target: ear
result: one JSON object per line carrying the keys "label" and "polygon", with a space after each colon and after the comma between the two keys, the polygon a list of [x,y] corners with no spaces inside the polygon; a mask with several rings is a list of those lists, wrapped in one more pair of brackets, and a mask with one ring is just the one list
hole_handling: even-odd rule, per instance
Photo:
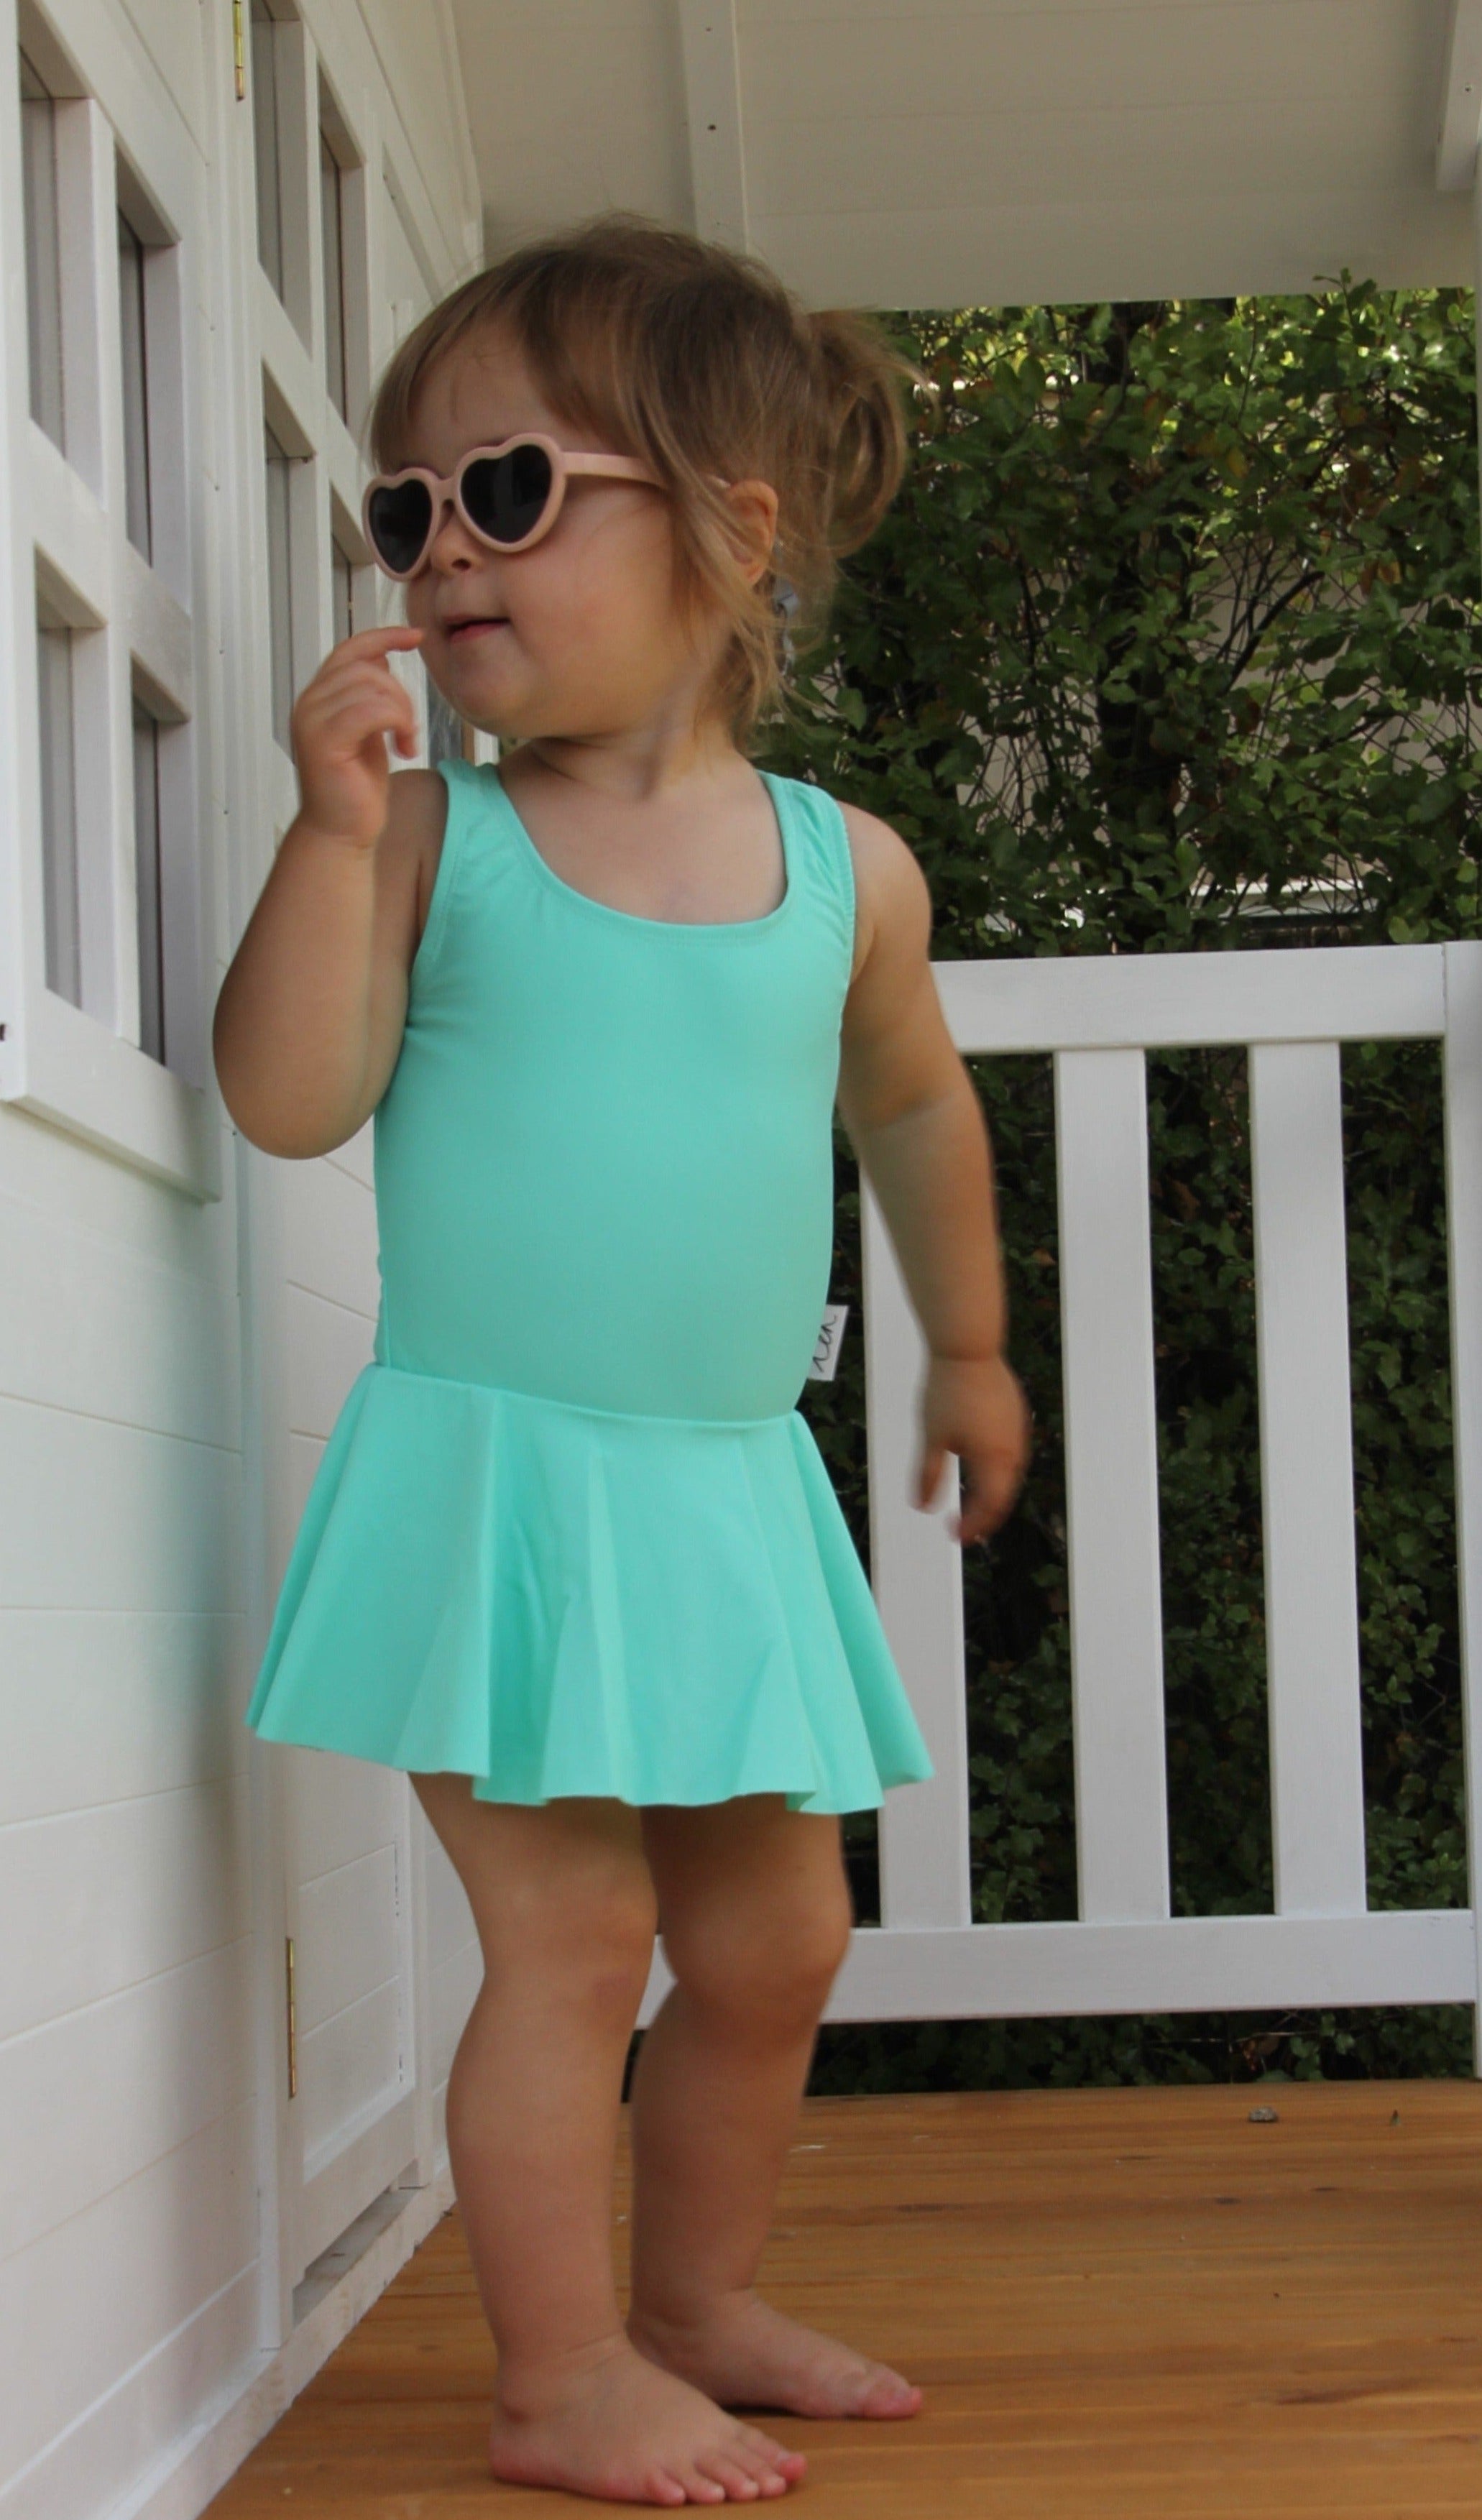
{"label": "ear", "polygon": [[737,558],[748,584],[755,585],[770,566],[776,537],[779,509],[778,494],[770,483],[749,477],[727,485],[726,497],[736,528]]}

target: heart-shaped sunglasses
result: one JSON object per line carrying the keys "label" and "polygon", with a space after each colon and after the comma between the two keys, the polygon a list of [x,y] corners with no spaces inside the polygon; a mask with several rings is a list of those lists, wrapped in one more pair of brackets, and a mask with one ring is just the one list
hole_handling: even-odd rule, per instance
{"label": "heart-shaped sunglasses", "polygon": [[529,432],[492,446],[474,446],[462,457],[452,476],[440,476],[421,466],[373,476],[363,494],[362,518],[366,538],[381,568],[394,580],[413,577],[423,564],[449,500],[474,538],[505,554],[526,550],[553,528],[562,504],[568,476],[580,474],[638,481],[661,488],[656,476],[639,460],[614,454],[570,452],[543,433]]}

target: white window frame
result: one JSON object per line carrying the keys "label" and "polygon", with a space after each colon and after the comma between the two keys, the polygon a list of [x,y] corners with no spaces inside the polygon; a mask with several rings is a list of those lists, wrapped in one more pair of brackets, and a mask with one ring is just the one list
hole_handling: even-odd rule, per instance
{"label": "white window frame", "polygon": [[382,618],[375,566],[364,544],[358,521],[343,509],[332,486],[331,497],[331,561],[332,637],[337,643],[341,635],[338,614],[337,592],[335,582],[340,563],[345,566],[349,577],[348,593],[351,632],[374,625]]}
{"label": "white window frame", "polygon": [[[345,396],[343,423],[353,439],[360,436],[369,408],[372,359],[369,255],[367,158],[322,55],[316,65],[315,166],[318,171],[320,146],[327,146],[338,169],[341,313]],[[329,303],[329,276],[324,267],[322,214],[318,247],[310,266],[311,295],[314,308],[314,337],[320,350],[320,365],[328,389],[330,367],[328,352],[333,311]]]}
{"label": "white window frame", "polygon": [[[405,153],[393,132],[387,131],[379,172],[382,196],[378,229],[392,218],[398,223],[430,299],[438,296],[434,259],[428,248],[429,210],[415,163]],[[419,761],[425,765],[430,759],[430,687],[421,656],[403,652],[389,656],[389,668],[412,696],[419,729]],[[384,277],[374,301],[382,311],[384,336],[376,346],[380,363],[419,319],[416,303],[389,295],[389,275]],[[464,721],[463,756],[473,763],[491,763],[498,759],[498,740]],[[397,617],[394,596],[382,595],[382,619]],[[477,237],[472,233],[465,241],[471,252],[476,249]],[[384,250],[378,232],[378,250]]]}
{"label": "white window frame", "polygon": [[[256,316],[254,348],[263,416],[291,460],[291,614],[295,695],[336,643],[335,545],[352,562],[357,628],[401,617],[395,590],[375,568],[360,526],[361,495],[369,468],[360,451],[373,382],[415,311],[389,299],[382,274],[382,247],[372,211],[372,188],[380,186],[398,212],[419,264],[430,268],[415,172],[392,137],[365,126],[349,100],[360,92],[329,47],[330,31],[317,9],[291,16],[289,0],[268,0],[275,22],[273,49],[280,134],[296,132],[297,157],[279,172],[284,193],[305,202],[300,233],[308,254],[302,284],[310,311],[306,329],[293,319],[293,291],[285,272],[287,304],[257,256],[254,196],[249,289]],[[254,447],[251,529],[260,562],[252,577],[260,592],[251,639],[261,662],[254,755],[274,853],[298,809],[294,762],[273,734],[266,472],[259,431]],[[347,423],[331,395],[325,338],[329,315],[318,188],[321,129],[330,136],[340,169]],[[392,654],[389,667],[414,698],[424,763],[427,758],[427,686],[419,658]],[[243,132],[247,181],[255,184],[255,129]],[[494,740],[473,732],[469,757],[493,759]]]}
{"label": "white window frame", "polygon": [[[289,0],[243,0],[248,39],[247,47],[253,184],[253,243],[261,236],[257,215],[257,139],[261,102],[255,87],[258,72],[270,64],[274,85],[273,115],[278,191],[276,208],[282,280],[282,295],[256,250],[257,268],[305,343],[314,328],[311,263],[317,256],[317,242],[309,232],[318,222],[316,98],[311,84],[312,51],[303,22]],[[257,7],[263,7],[271,23],[271,40],[259,45]],[[312,185],[307,146],[312,133],[315,151]]]}
{"label": "white window frame", "polygon": [[[318,184],[321,125],[331,131],[341,171],[340,198],[347,407],[356,426],[362,425],[369,395],[372,353],[366,171],[370,151],[343,100],[345,91],[303,21],[290,13],[287,0],[268,0],[275,20],[273,47],[280,139],[281,191],[304,205],[296,236],[304,259],[294,275],[286,270],[284,298],[256,254],[254,205],[252,265],[247,276],[255,318],[255,347],[262,419],[290,459],[290,611],[294,697],[336,642],[332,536],[352,563],[363,625],[389,615],[372,586],[371,557],[358,523],[365,469],[354,437],[330,393],[325,346],[328,316]],[[252,530],[263,562],[254,577],[262,593],[252,642],[262,661],[260,684],[261,742],[255,749],[274,852],[298,809],[297,780],[292,758],[273,734],[272,661],[274,634],[267,568],[268,531],[266,465],[260,452],[254,468]],[[255,131],[248,129],[242,138],[255,185]]]}
{"label": "white window frame", "polygon": [[[65,361],[61,320],[62,298],[55,129],[55,99],[47,97],[52,110],[47,122],[51,140],[48,191],[51,197],[46,206],[46,237],[42,256],[55,283],[55,306],[48,292],[42,292],[34,308],[30,302],[30,267],[32,258],[27,241],[26,276],[28,356],[33,346],[39,351],[27,380],[33,415],[59,444],[65,438]],[[49,386],[54,394],[56,428],[37,406],[47,404]],[[23,129],[29,98],[23,85],[22,110]],[[25,68],[39,77],[35,65],[28,60]],[[29,141],[22,138],[22,154],[29,154]],[[35,343],[31,340],[32,317],[35,321]],[[29,194],[28,182],[23,182],[22,195]]]}
{"label": "white window frame", "polygon": [[[23,262],[18,39],[56,97],[67,404],[65,455],[30,418],[24,292],[6,292],[7,460],[0,476],[0,1098],[202,1200],[221,1195],[219,1102],[211,1080],[206,1019],[205,796],[198,720],[200,601],[195,578],[202,350],[187,355],[187,325],[204,341],[198,261],[206,228],[202,170],[163,93],[140,76],[108,24],[67,9],[67,50],[34,0],[22,0],[0,68],[0,236],[12,269]],[[76,632],[76,785],[84,1008],[46,987],[35,631],[38,587],[52,612]],[[170,1067],[139,1048],[139,974],[133,839],[133,699],[137,689],[160,724],[161,804],[168,798],[165,961]],[[130,544],[126,531],[116,210],[123,207],[148,253],[154,562]]]}

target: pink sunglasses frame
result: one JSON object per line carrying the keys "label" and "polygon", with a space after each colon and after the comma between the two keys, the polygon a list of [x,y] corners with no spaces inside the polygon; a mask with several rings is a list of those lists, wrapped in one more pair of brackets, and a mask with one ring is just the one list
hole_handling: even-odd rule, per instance
{"label": "pink sunglasses frame", "polygon": [[[461,457],[452,476],[439,476],[426,467],[410,466],[391,473],[377,473],[367,482],[362,499],[362,529],[376,565],[389,578],[403,582],[417,575],[424,566],[447,506],[451,504],[467,528],[482,546],[506,556],[525,551],[551,531],[563,505],[567,480],[573,474],[640,481],[655,488],[664,486],[639,459],[605,453],[573,453],[540,431],[525,431],[498,444],[473,446]],[[537,445],[547,456],[552,466],[552,488],[545,507],[533,529],[515,543],[500,541],[483,533],[469,514],[462,497],[462,479],[469,466],[475,461],[496,459],[522,445]],[[427,485],[431,500],[431,514],[426,540],[412,568],[390,568],[378,551],[370,526],[370,501],[378,491],[393,488],[414,477]]]}

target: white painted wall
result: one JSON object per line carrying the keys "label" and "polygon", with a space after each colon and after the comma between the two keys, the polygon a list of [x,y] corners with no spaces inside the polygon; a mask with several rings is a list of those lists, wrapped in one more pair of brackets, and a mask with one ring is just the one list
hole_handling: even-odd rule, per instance
{"label": "white painted wall", "polygon": [[[257,263],[250,102],[234,97],[231,8],[185,0],[54,0],[19,27],[61,97],[90,183],[93,258],[70,258],[74,382],[98,343],[97,442],[56,451],[28,414],[14,0],[0,0],[0,2513],[10,2520],[197,2512],[448,2200],[440,2092],[477,1971],[466,1904],[403,1778],[385,1770],[259,1744],[241,1721],[288,1545],[337,1406],[371,1346],[377,1273],[369,1133],[321,1162],[284,1164],[244,1145],[221,1109],[205,1045],[215,993],[294,803],[292,769],[270,732],[263,396],[294,465],[295,612],[301,681],[332,643],[331,521],[357,558],[358,458],[324,385],[317,194],[297,235],[307,340],[292,325]],[[304,0],[289,62],[312,128],[321,68],[364,171],[347,177],[365,373],[381,367],[397,333],[478,258],[478,206],[446,0]],[[83,1013],[43,987],[32,548],[95,665],[78,764],[92,779],[85,837],[113,900],[112,1003]],[[112,199],[118,148],[177,244],[179,393],[151,420],[181,531],[147,572],[122,538]],[[181,722],[165,730],[190,799],[169,879],[191,913],[172,939],[173,1073],[140,1051],[128,710],[131,651]],[[308,2265],[364,2209],[384,2234],[337,2290]],[[299,2093],[286,2097],[284,1938],[295,1935]]]}
{"label": "white painted wall", "polygon": [[[306,672],[332,642],[331,531],[357,557],[358,457],[323,382],[323,289],[310,158],[289,242],[291,318],[257,265],[250,103],[234,97],[229,0],[0,0],[0,2520],[185,2520],[201,2508],[448,2202],[440,2093],[478,1970],[466,1904],[395,1773],[256,1743],[241,1720],[301,1503],[341,1397],[371,1349],[376,1266],[369,1136],[304,1166],[265,1159],[226,1124],[204,1051],[214,994],[294,804],[292,769],[271,732],[263,410],[292,459],[293,623]],[[741,106],[756,239],[816,293],[915,299],[1299,284],[1161,259],[1141,281],[1131,243],[1180,234],[1176,190],[1126,196],[1119,229],[1088,192],[1055,228],[994,136],[1033,106],[1035,20],[1083,32],[1170,12],[749,3],[739,9]],[[274,0],[307,140],[322,69],[348,141],[362,367],[379,368],[396,336],[477,257],[481,212],[465,114],[472,95],[490,237],[612,201],[687,217],[693,201],[677,22],[658,1],[302,0],[300,33]],[[1420,203],[1415,143],[1440,39],[1430,0],[1366,0],[1332,84],[1325,199],[1377,204],[1417,265],[1393,277],[1451,277],[1456,210]],[[1273,1981],[1271,1968],[1356,1970],[1370,1991],[1452,1996],[1473,1981],[1472,1916],[1236,1920],[1216,1949],[1144,1952],[1160,1923],[1110,1924],[1121,2002]],[[962,1848],[949,1830],[933,1869],[899,1841],[889,1929],[859,1942],[843,2011],[1013,2008],[1084,1997],[1085,1942],[962,1944]],[[87,733],[77,754],[91,904],[111,907],[85,1012],[43,987],[33,562],[75,640]],[[18,9],[67,113],[64,181],[84,232],[67,260],[67,371],[94,422],[63,455],[29,418],[15,66]],[[120,147],[166,255],[178,374],[151,421],[175,518],[151,570],[123,535],[112,186]],[[180,818],[170,877],[171,1067],[140,1051],[128,708],[132,654],[160,710]],[[1121,255],[1111,276],[984,258],[994,240],[1064,233]],[[912,226],[897,214],[910,177],[880,105],[915,114],[948,192]],[[1213,79],[1248,10],[1177,12]],[[1265,10],[1323,75],[1330,9]],[[1351,182],[1359,101],[1402,104]],[[284,1956],[296,1949],[298,2092],[287,2095]],[[1208,238],[1255,234],[1240,206],[1203,183]],[[973,27],[1000,72],[990,94],[953,68]],[[1271,185],[1272,216],[1318,251],[1295,185]],[[938,1585],[935,1657],[952,1688],[955,1609]],[[951,191],[966,151],[983,186]]]}

